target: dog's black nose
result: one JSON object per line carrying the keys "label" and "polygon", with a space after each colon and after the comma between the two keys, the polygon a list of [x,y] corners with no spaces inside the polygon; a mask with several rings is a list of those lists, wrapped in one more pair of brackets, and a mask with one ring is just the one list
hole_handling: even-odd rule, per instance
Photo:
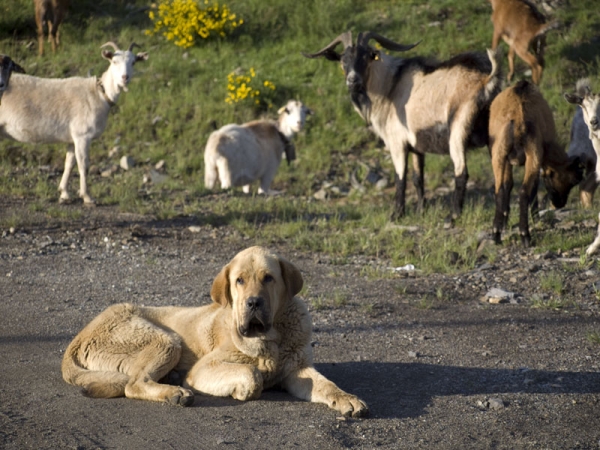
{"label": "dog's black nose", "polygon": [[264,303],[264,299],[261,297],[251,297],[246,300],[246,304],[247,308],[251,310],[255,310],[260,308],[262,307]]}

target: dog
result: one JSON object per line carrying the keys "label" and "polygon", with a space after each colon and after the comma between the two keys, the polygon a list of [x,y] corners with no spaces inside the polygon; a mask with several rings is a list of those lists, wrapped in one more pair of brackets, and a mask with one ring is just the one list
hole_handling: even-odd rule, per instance
{"label": "dog", "polygon": [[[241,401],[257,399],[264,389],[278,386],[301,399],[324,404],[346,416],[360,417],[369,413],[366,403],[357,397],[343,391],[314,368],[311,341],[312,322],[304,302],[297,295],[304,285],[301,273],[293,264],[261,247],[251,247],[239,253],[216,276],[211,289],[212,304],[199,307],[147,307],[124,303],[111,306],[90,322],[74,339],[66,349],[62,364],[62,374],[66,382],[83,388],[84,395],[97,398],[125,397],[186,406],[193,404],[195,393],[224,397],[230,396]],[[172,371],[182,376],[182,386],[158,383]]]}
{"label": "dog", "polygon": [[259,179],[258,194],[277,194],[270,187],[284,154],[289,165],[296,157],[295,148],[291,141],[294,135],[302,130],[305,124],[307,115],[315,114],[301,102],[296,100],[289,100],[286,105],[278,110],[279,117],[277,122],[269,120],[256,120],[241,125],[229,124],[211,133],[207,142],[204,153],[205,171],[205,187],[212,190],[219,179],[222,190],[242,185],[244,194],[250,193],[251,184]]}

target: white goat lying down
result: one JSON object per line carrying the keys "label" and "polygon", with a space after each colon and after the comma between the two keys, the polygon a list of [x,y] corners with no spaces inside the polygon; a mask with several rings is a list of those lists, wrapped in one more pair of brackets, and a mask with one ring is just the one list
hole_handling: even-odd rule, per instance
{"label": "white goat lying down", "polygon": [[147,53],[132,54],[133,42],[127,51],[121,51],[112,41],[101,46],[112,46],[115,51],[102,50],[102,56],[110,62],[110,67],[99,77],[75,77],[60,79],[49,79],[17,74],[13,74],[8,88],[4,93],[2,105],[0,109],[0,137],[5,137],[24,143],[69,143],[65,164],[65,169],[59,186],[61,203],[70,199],[66,186],[76,159],[80,178],[80,196],[86,204],[95,204],[88,193],[86,179],[90,142],[104,131],[110,109],[116,102],[122,89],[127,92],[127,86],[133,74],[133,65],[138,61],[145,61],[148,57]]}
{"label": "white goat lying down", "polygon": [[[581,108],[583,115],[583,119],[588,128],[589,136],[594,150],[596,154],[596,165],[595,169],[596,177],[596,182],[600,182],[600,93],[592,93],[589,79],[582,79],[577,82],[575,94],[565,94],[565,98],[569,103],[578,104]],[[590,255],[596,252],[600,246],[600,226],[599,224],[597,236],[592,244],[586,249],[586,254]]]}
{"label": "white goat lying down", "polygon": [[235,186],[243,186],[244,193],[250,193],[250,183],[260,179],[259,194],[267,193],[282,159],[282,154],[285,153],[288,164],[295,159],[295,149],[291,141],[292,137],[303,128],[307,114],[314,113],[299,101],[289,100],[285,106],[278,110],[279,118],[277,122],[268,120],[258,120],[249,122],[242,125],[228,124],[210,134],[204,153],[205,169],[205,185],[208,189],[212,189],[219,178],[222,190]]}

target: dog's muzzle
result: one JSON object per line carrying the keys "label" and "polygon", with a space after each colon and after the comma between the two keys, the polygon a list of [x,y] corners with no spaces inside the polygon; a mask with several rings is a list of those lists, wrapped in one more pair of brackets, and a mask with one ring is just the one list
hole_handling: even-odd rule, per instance
{"label": "dog's muzzle", "polygon": [[245,337],[258,337],[264,335],[271,329],[271,325],[267,305],[263,297],[249,297],[245,302],[245,308],[244,321],[240,324],[239,329],[240,334]]}

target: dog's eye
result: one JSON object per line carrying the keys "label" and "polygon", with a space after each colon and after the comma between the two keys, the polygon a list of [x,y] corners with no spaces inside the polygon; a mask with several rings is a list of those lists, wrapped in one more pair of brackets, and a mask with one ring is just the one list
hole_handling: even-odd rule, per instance
{"label": "dog's eye", "polygon": [[274,278],[270,275],[265,275],[264,280],[263,278],[263,283],[266,283],[274,281]]}
{"label": "dog's eye", "polygon": [[243,278],[239,277],[238,279],[237,277],[236,283],[239,285],[244,285],[244,281]]}

